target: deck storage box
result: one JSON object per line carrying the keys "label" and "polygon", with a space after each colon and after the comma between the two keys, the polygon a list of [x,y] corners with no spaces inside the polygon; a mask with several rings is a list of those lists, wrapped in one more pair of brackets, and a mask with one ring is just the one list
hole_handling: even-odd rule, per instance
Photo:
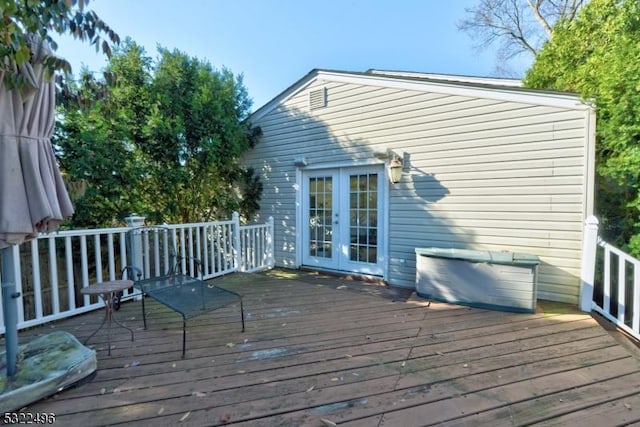
{"label": "deck storage box", "polygon": [[438,248],[431,248],[416,248],[416,293],[422,297],[435,300],[497,310],[523,312],[534,312],[536,307],[537,270],[540,259],[534,255],[509,252]]}

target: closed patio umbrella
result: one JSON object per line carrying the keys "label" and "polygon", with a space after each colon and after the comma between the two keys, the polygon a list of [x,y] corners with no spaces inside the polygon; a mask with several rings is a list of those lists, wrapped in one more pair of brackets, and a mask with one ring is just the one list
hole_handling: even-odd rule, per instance
{"label": "closed patio umbrella", "polygon": [[[16,296],[13,247],[36,237],[38,233],[55,230],[63,220],[73,214],[73,208],[63,182],[50,142],[55,121],[55,88],[53,80],[47,78],[43,60],[52,53],[41,39],[31,37],[31,60],[18,67],[14,65],[10,70],[0,71],[0,247],[2,259],[2,269],[1,274],[7,362],[7,375],[12,376],[15,372],[15,366],[17,350]],[[5,79],[5,73],[13,73],[24,78],[25,84],[15,89],[8,88]]]}

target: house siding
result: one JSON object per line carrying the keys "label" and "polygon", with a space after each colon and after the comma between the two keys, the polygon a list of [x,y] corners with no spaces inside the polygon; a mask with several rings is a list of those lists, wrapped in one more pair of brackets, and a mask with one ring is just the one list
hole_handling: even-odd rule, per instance
{"label": "house siding", "polygon": [[[251,123],[262,128],[263,139],[245,158],[245,163],[259,171],[264,187],[259,217],[274,216],[276,227],[274,241],[277,266],[297,267],[296,248],[296,223],[299,177],[293,160],[303,157],[313,166],[337,162],[360,161],[376,162],[373,152],[387,148],[406,155],[410,164],[400,183],[390,184],[388,194],[388,260],[386,280],[391,284],[413,288],[415,281],[415,248],[433,246],[516,251],[538,255],[541,260],[538,279],[538,298],[577,303],[583,222],[588,212],[585,203],[589,109],[569,108],[452,94],[322,80],[318,77]],[[309,111],[308,91],[326,88],[328,106]]]}

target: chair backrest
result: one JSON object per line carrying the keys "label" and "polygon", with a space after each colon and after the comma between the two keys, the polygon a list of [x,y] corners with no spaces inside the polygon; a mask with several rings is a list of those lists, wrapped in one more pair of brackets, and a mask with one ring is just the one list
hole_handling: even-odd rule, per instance
{"label": "chair backrest", "polygon": [[179,257],[176,249],[175,230],[160,226],[145,226],[130,229],[127,233],[126,237],[126,241],[128,256],[127,275],[132,274],[135,276],[130,278],[135,280],[174,275],[180,270],[179,261]]}

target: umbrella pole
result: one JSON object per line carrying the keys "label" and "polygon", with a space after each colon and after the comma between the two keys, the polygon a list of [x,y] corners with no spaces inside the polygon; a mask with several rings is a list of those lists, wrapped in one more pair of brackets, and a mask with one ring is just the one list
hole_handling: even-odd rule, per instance
{"label": "umbrella pole", "polygon": [[2,262],[1,278],[2,280],[2,305],[4,317],[5,333],[6,359],[6,372],[8,377],[15,376],[17,369],[18,339],[17,326],[17,304],[16,300],[20,295],[16,290],[16,286],[13,247],[2,248],[1,254]]}

